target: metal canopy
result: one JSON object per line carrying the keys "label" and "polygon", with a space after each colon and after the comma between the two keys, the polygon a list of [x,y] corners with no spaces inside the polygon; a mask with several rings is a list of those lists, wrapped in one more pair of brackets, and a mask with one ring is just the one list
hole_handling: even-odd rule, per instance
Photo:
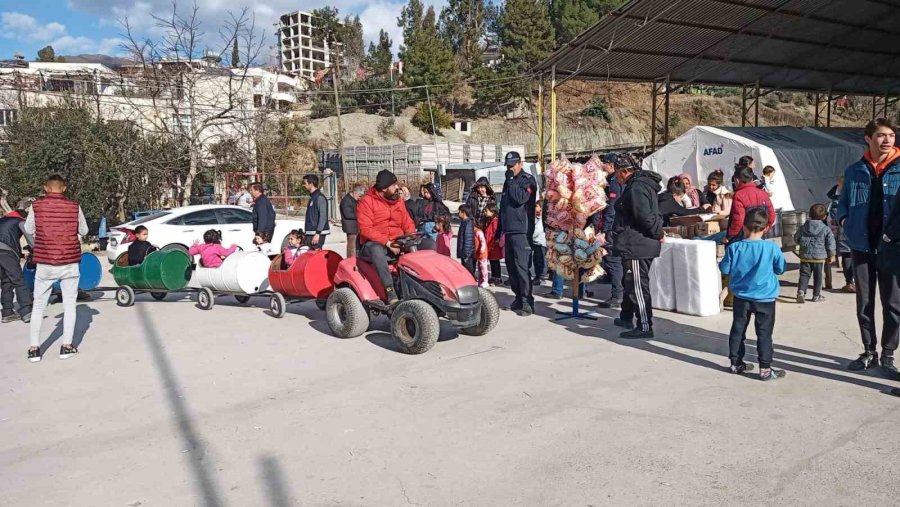
{"label": "metal canopy", "polygon": [[540,74],[554,70],[558,79],[578,78],[587,80],[652,81],[666,78],[667,83],[697,83],[728,86],[752,85],[756,88],[887,96],[900,93],[900,0],[633,0],[607,16],[535,67]]}

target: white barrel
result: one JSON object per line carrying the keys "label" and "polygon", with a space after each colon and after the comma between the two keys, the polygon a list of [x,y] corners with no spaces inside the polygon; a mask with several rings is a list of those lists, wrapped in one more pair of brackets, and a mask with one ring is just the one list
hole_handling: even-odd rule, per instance
{"label": "white barrel", "polygon": [[197,286],[210,288],[215,291],[245,294],[251,294],[261,292],[269,289],[268,278],[268,272],[270,261],[266,255],[260,252],[250,252],[238,251],[226,257],[222,265],[217,268],[196,267],[194,278]]}

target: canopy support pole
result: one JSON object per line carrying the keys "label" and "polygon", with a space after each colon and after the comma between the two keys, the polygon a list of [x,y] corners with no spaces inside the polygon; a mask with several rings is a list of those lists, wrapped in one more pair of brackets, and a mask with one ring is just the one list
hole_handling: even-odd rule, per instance
{"label": "canopy support pole", "polygon": [[541,75],[538,82],[538,98],[537,121],[538,145],[538,164],[539,172],[542,176],[545,172],[544,165],[544,120],[543,116],[544,102],[543,77]]}
{"label": "canopy support pole", "polygon": [[[655,150],[658,145],[658,135],[662,132],[662,144],[668,144],[669,138],[670,82],[670,76],[668,75],[653,80],[652,87],[651,135],[651,148]],[[663,108],[662,117],[660,117],[660,108]]]}
{"label": "canopy support pole", "polygon": [[752,108],[753,110],[753,119],[752,126],[759,127],[759,109],[760,87],[759,80],[755,83],[742,85],[742,110],[741,127],[747,127],[750,122],[750,114]]}
{"label": "canopy support pole", "polygon": [[827,106],[826,127],[831,128],[831,123],[832,111],[834,99],[833,93],[831,89],[829,89],[827,98],[828,102]]}
{"label": "canopy support pole", "polygon": [[554,65],[551,70],[550,108],[550,145],[551,155],[550,159],[551,163],[556,160],[557,156],[557,99],[556,66]]}

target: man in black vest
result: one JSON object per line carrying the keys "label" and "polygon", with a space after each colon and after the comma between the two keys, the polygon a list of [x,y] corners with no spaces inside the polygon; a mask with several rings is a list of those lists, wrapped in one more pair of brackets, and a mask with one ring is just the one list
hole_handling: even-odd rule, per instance
{"label": "man in black vest", "polygon": [[[21,238],[25,236],[29,245],[33,245],[33,239],[25,232],[24,223],[28,213],[24,210],[16,210],[0,219],[0,303],[2,303],[2,322],[6,323],[22,319],[25,323],[30,321],[32,302],[32,292],[26,285],[24,281],[20,262],[21,256]],[[14,310],[14,294],[19,306],[18,315]]]}
{"label": "man in black vest", "polygon": [[322,249],[325,242],[325,238],[330,232],[330,228],[328,220],[328,206],[327,199],[319,188],[319,178],[315,175],[304,175],[303,180],[304,186],[310,195],[307,207],[304,227],[306,238],[306,244],[310,249],[317,250]]}

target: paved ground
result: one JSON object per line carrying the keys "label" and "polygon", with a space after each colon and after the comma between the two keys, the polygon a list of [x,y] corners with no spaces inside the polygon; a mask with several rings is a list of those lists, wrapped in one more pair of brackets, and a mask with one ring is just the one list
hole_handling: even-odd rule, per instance
{"label": "paved ground", "polygon": [[[597,321],[552,321],[555,306],[541,301],[538,315],[526,319],[504,312],[497,330],[485,338],[458,337],[447,327],[435,349],[420,357],[396,353],[385,319],[377,320],[367,337],[344,341],[328,335],[321,313],[311,304],[294,306],[282,321],[266,315],[264,299],[246,308],[224,301],[207,313],[187,301],[155,302],[143,295],[134,308],[118,308],[110,298],[78,305],[80,358],[61,362],[56,355],[60,305],[52,306],[45,328],[47,355],[40,364],[26,362],[26,325],[7,324],[0,326],[0,505],[155,506],[421,505],[749,505],[770,500],[785,505],[892,504],[900,489],[891,471],[897,452],[896,429],[900,400],[883,393],[898,384],[875,374],[846,373],[844,363],[859,352],[851,295],[831,294],[823,304],[779,304],[776,363],[790,371],[786,380],[770,383],[723,373],[730,313],[703,319],[663,313],[657,319],[657,340],[642,342],[620,341],[608,315]],[[788,284],[797,279],[796,269],[784,277]]]}

